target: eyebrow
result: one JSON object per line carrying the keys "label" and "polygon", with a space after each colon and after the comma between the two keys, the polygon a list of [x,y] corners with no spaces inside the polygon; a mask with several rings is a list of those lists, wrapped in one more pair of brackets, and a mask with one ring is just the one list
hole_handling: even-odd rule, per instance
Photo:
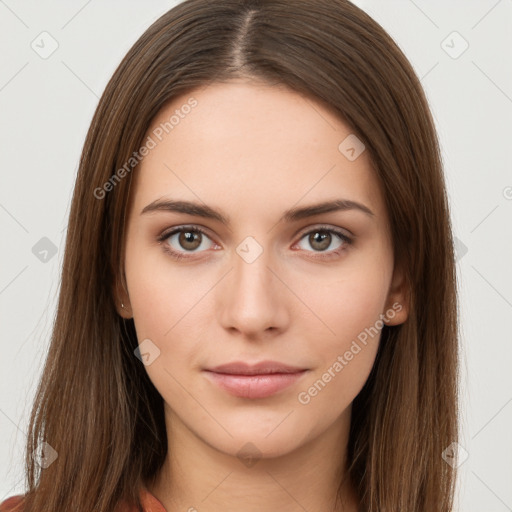
{"label": "eyebrow", "polygon": [[[230,225],[230,218],[219,211],[204,204],[181,200],[162,199],[154,201],[143,208],[140,215],[152,212],[161,211],[182,213],[205,218],[216,220],[228,226]],[[284,212],[279,222],[283,221],[289,223],[320,214],[338,211],[358,210],[370,216],[374,216],[374,213],[365,205],[355,201],[344,199],[334,200],[306,206],[292,208]]]}

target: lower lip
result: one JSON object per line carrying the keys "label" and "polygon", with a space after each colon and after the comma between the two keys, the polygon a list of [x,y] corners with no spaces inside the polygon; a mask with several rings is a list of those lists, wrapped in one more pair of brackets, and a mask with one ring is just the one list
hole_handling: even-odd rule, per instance
{"label": "lower lip", "polygon": [[235,396],[254,399],[261,398],[265,398],[273,395],[297,382],[308,370],[304,370],[296,373],[282,373],[251,375],[241,375],[225,374],[208,371],[205,372],[213,382],[226,391]]}

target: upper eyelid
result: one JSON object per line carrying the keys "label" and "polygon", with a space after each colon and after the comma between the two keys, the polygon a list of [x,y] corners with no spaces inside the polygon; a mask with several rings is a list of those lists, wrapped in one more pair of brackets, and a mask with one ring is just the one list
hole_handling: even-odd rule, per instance
{"label": "upper eyelid", "polygon": [[164,230],[158,238],[161,240],[164,240],[173,235],[187,230],[200,232],[205,235],[212,239],[208,229],[202,226],[198,225],[190,225],[180,225]]}
{"label": "upper eyelid", "polygon": [[[300,235],[300,240],[304,236],[315,230],[314,229],[334,232],[335,236],[339,230],[343,235],[352,241],[355,239],[355,235],[345,228],[337,227],[319,223],[312,226],[299,229],[293,236],[294,238]],[[210,236],[208,228],[198,224],[186,224],[184,225],[179,225],[166,230],[159,236],[160,240],[165,240],[171,236],[180,232],[187,230],[200,232],[208,237],[214,243],[219,244]],[[343,232],[349,233],[347,235]]]}

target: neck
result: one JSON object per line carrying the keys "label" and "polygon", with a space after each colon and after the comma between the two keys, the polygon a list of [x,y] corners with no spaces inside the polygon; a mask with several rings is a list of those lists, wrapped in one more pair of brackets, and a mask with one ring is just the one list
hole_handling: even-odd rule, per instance
{"label": "neck", "polygon": [[[260,512],[264,510],[276,510],[286,512],[358,512],[358,502],[356,493],[344,469],[346,465],[346,450],[350,417],[350,408],[328,429],[290,453],[270,458],[260,457],[248,458],[222,452],[201,440],[192,432],[170,411],[166,409],[166,422],[168,433],[168,453],[165,463],[152,484],[147,486],[149,491],[160,500],[168,512],[188,511],[193,512],[225,512],[231,510],[243,510],[247,512]],[[343,479],[339,501],[336,500],[339,486]]]}

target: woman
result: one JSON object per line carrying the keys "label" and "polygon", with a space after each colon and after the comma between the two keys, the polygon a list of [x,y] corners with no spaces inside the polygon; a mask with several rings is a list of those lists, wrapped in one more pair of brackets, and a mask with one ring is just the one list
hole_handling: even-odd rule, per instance
{"label": "woman", "polygon": [[409,62],[381,27],[347,0],[186,0],[157,20],[131,48],[105,89],[85,141],[70,214],[58,308],[51,345],[31,417],[26,460],[27,492],[4,503],[1,511],[178,511],[261,510],[449,512],[452,508],[457,465],[445,463],[441,453],[457,440],[457,345],[456,286],[451,227],[437,139],[427,101]]}

